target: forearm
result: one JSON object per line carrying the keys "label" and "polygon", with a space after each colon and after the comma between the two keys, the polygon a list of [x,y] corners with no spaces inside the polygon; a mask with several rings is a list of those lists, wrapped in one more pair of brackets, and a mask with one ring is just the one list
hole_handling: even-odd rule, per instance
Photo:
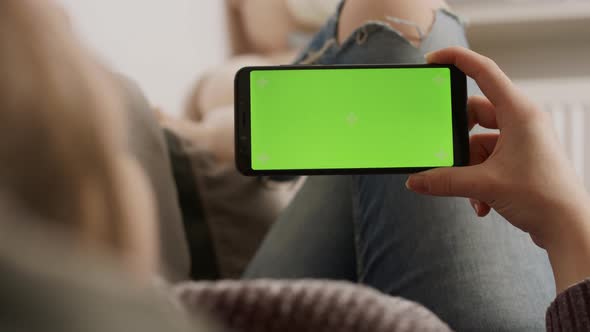
{"label": "forearm", "polygon": [[545,245],[552,267],[555,279],[557,294],[561,293],[571,286],[584,280],[590,278],[590,200],[584,200],[580,209],[572,212],[567,216],[564,217],[553,232],[554,238]]}

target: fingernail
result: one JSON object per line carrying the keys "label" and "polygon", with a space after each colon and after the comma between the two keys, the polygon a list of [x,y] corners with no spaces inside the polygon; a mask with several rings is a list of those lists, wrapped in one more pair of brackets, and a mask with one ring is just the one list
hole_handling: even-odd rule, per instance
{"label": "fingernail", "polygon": [[427,193],[428,189],[426,183],[426,177],[422,175],[415,175],[410,177],[409,177],[406,183],[406,186],[409,190],[420,193]]}
{"label": "fingernail", "polygon": [[481,208],[480,204],[476,202],[472,202],[472,206],[475,212],[479,217],[481,209]]}
{"label": "fingernail", "polygon": [[425,54],[424,57],[429,64],[430,62],[430,60],[431,56],[435,53],[433,52],[429,52]]}

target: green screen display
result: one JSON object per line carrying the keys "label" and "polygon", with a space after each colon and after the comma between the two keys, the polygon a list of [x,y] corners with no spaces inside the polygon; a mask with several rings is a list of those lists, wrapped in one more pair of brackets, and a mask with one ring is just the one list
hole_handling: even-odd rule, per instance
{"label": "green screen display", "polygon": [[363,68],[356,69],[255,70],[251,72],[251,141],[252,169],[260,171],[273,170],[352,169],[367,168],[405,168],[454,166],[451,82],[451,71],[447,68]]}

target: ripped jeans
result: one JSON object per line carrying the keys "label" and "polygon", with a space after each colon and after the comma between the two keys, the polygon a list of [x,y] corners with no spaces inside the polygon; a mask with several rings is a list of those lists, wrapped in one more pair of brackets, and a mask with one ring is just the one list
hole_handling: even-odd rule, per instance
{"label": "ripped jeans", "polygon": [[[245,278],[277,278],[281,279],[308,278],[348,280],[373,287],[385,293],[415,301],[425,306],[458,331],[545,331],[544,312],[555,294],[550,266],[545,252],[536,247],[527,235],[516,229],[495,212],[483,219],[477,218],[466,199],[425,197],[407,191],[404,186],[407,177],[400,175],[311,177],[268,235],[245,274]],[[387,24],[374,22],[361,27],[340,46],[336,40],[339,14],[331,19],[296,62],[310,64],[424,63],[424,53],[454,45],[467,46],[463,27],[456,17],[447,11],[439,11],[431,31],[417,49]],[[469,90],[472,95],[480,92],[474,82],[470,82]]]}

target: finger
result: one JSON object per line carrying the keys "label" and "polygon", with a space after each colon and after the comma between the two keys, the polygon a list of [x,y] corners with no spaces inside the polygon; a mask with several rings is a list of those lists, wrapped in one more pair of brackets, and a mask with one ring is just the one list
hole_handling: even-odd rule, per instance
{"label": "finger", "polygon": [[482,199],[485,194],[486,180],[482,175],[483,171],[480,166],[469,166],[471,167],[453,168],[441,168],[428,171],[410,176],[406,184],[408,189],[421,194],[436,196],[459,197]]}
{"label": "finger", "polygon": [[488,215],[491,211],[491,207],[485,203],[475,199],[470,199],[470,202],[475,212],[478,217],[484,217]]}
{"label": "finger", "polygon": [[495,106],[486,98],[482,96],[471,96],[468,101],[468,110],[469,130],[471,130],[478,124],[483,127],[489,129],[498,129],[498,126],[496,117]]}
{"label": "finger", "polygon": [[485,162],[493,153],[496,147],[499,138],[499,134],[479,134],[471,137],[470,142],[470,163],[472,166],[481,164]]}
{"label": "finger", "polygon": [[467,75],[471,77],[475,80],[482,91],[494,105],[498,106],[511,103],[514,98],[518,94],[514,85],[511,81],[495,62],[488,58],[465,48],[459,47],[453,47],[427,54],[427,60],[429,63],[448,64],[453,64]]}

